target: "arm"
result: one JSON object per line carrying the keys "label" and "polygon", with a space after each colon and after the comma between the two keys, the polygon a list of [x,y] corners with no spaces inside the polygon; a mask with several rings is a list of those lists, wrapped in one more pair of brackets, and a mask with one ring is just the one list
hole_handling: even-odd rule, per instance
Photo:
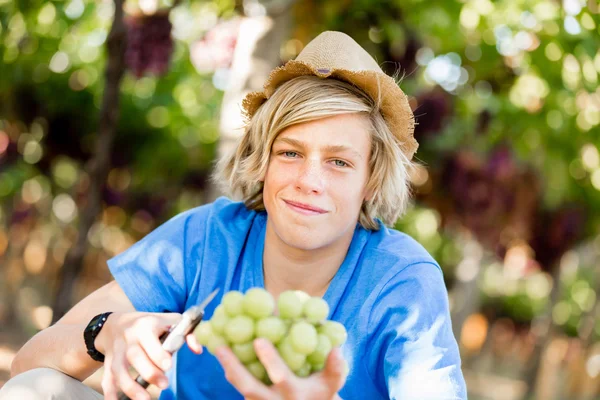
{"label": "arm", "polygon": [[[53,326],[39,333],[22,348],[14,359],[11,371],[12,376],[36,367],[50,367],[82,381],[103,365],[89,358],[83,338],[84,329],[95,315],[109,311],[113,311],[95,341],[95,346],[105,357],[102,387],[106,399],[116,399],[119,388],[131,398],[149,398],[147,392],[131,378],[128,370],[131,366],[148,382],[163,388],[168,384],[164,371],[172,364],[172,356],[162,348],[158,336],[180,320],[187,297],[187,280],[192,281],[199,272],[199,268],[185,268],[185,261],[188,221],[194,218],[198,220],[194,228],[202,232],[204,214],[210,209],[206,206],[203,213],[192,210],[172,218],[121,254],[107,261],[115,280],[91,294],[80,302]],[[193,351],[199,352],[200,348],[194,340],[193,335],[188,335],[188,344]],[[193,237],[193,245],[197,245],[199,234]]]}
{"label": "arm", "polygon": [[[96,315],[106,311],[121,312],[131,312],[136,310],[118,284],[114,281],[100,288],[86,297],[77,304],[62,318],[54,325],[39,332],[26,343],[15,356],[11,368],[11,376],[36,368],[43,367],[53,368],[82,381],[96,371],[103,364],[94,360],[88,355],[83,338],[83,331],[91,319]],[[98,344],[100,336],[104,334],[114,320],[112,314],[95,342]],[[97,347],[100,352],[104,350]]]}
{"label": "arm", "polygon": [[[167,379],[163,372],[172,365],[171,355],[164,350],[159,341],[159,335],[171,325],[176,324],[182,315],[175,313],[158,313],[136,312],[134,307],[119,285],[113,281],[89,295],[75,306],[53,326],[42,331],[29,340],[18,353],[12,363],[11,377],[34,368],[46,367],[58,370],[82,382],[103,364],[93,360],[88,354],[83,338],[83,332],[88,323],[95,315],[108,311],[113,311],[95,341],[95,348],[106,356],[102,386],[106,399],[116,399],[119,388],[131,398],[151,399],[145,390],[133,380],[128,371],[130,365],[134,367],[146,381],[164,388],[167,384]],[[201,348],[192,334],[186,338],[191,350],[200,353]]]}
{"label": "arm", "polygon": [[374,373],[373,378],[380,387],[388,393],[390,399],[415,400],[462,400],[467,398],[465,383],[461,370],[461,363],[458,346],[452,332],[447,293],[439,266],[432,263],[424,262],[407,266],[393,277],[383,288],[371,315],[369,328],[374,345],[369,359]]}

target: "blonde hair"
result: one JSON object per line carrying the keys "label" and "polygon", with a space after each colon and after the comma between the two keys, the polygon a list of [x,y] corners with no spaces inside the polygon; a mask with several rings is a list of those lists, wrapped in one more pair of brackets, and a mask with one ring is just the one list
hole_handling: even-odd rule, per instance
{"label": "blonde hair", "polygon": [[240,197],[249,209],[258,210],[265,210],[262,194],[264,177],[267,169],[272,145],[278,134],[290,126],[341,114],[358,113],[367,116],[371,124],[371,154],[369,162],[370,174],[367,184],[367,192],[373,194],[363,202],[358,221],[365,229],[379,230],[378,218],[391,227],[406,210],[411,196],[409,178],[409,173],[415,165],[401,150],[402,143],[393,135],[380,112],[379,100],[371,98],[360,89],[348,83],[331,78],[325,79],[314,76],[300,76],[281,84],[269,99],[260,107],[246,124],[244,134],[233,152],[218,162],[213,178],[225,193],[232,197]]}

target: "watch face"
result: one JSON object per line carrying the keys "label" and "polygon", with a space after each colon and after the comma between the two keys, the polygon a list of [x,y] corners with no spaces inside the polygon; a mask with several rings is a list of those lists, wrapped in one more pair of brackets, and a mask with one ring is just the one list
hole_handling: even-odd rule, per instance
{"label": "watch face", "polygon": [[102,314],[98,315],[91,320],[86,329],[86,331],[92,331],[97,330],[99,326],[98,326],[101,322],[104,316],[105,315]]}
{"label": "watch face", "polygon": [[91,322],[91,325],[97,325],[102,319],[104,315],[102,314],[100,315],[99,315],[93,318]]}

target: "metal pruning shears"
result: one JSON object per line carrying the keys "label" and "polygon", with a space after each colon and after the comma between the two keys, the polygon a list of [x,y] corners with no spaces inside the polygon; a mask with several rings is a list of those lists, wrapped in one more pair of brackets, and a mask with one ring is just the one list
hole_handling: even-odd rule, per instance
{"label": "metal pruning shears", "polygon": [[[204,311],[206,307],[214,298],[220,290],[217,288],[200,304],[191,307],[183,313],[181,321],[172,327],[166,332],[162,334],[159,338],[162,344],[163,349],[172,354],[178,351],[184,345],[186,336],[191,333],[202,320],[204,316]],[[139,374],[135,381],[144,388],[148,388],[149,384]],[[119,400],[129,400],[130,398],[125,393],[120,393],[118,397]]]}

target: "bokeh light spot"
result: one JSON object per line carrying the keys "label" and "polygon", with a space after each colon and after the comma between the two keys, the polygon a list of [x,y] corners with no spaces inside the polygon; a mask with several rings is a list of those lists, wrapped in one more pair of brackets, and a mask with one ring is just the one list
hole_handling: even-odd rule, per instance
{"label": "bokeh light spot", "polygon": [[588,170],[588,171],[592,171],[600,167],[600,155],[598,150],[596,146],[592,143],[588,143],[582,147],[581,152],[581,157],[584,168]]}
{"label": "bokeh light spot", "polygon": [[49,69],[56,73],[64,73],[68,69],[70,65],[70,61],[68,55],[60,50],[54,54],[49,64]]}
{"label": "bokeh light spot", "polygon": [[41,330],[46,328],[50,326],[52,320],[53,314],[51,307],[45,305],[36,307],[32,311],[32,320],[36,327]]}
{"label": "bokeh light spot", "polygon": [[62,193],[56,196],[53,202],[52,207],[53,212],[57,218],[61,221],[65,223],[69,223],[73,221],[77,215],[77,208],[75,203],[73,199],[67,194]]}
{"label": "bokeh light spot", "polygon": [[65,157],[60,157],[53,163],[52,168],[52,172],[54,181],[61,187],[67,189],[74,185],[78,178],[78,168],[77,163],[69,158]]}
{"label": "bokeh light spot", "polygon": [[600,169],[597,169],[592,173],[590,177],[591,183],[595,189],[600,191]]}
{"label": "bokeh light spot", "polygon": [[561,59],[562,55],[562,51],[561,48],[554,42],[552,42],[545,46],[545,54],[549,61],[557,61]]}
{"label": "bokeh light spot", "polygon": [[170,118],[169,116],[169,112],[167,108],[163,106],[157,106],[149,110],[147,114],[147,120],[149,124],[153,127],[158,128],[162,128],[166,127],[169,123]]}
{"label": "bokeh light spot", "polygon": [[41,160],[43,155],[43,151],[41,146],[38,142],[34,140],[29,140],[25,145],[23,152],[23,157],[24,161],[30,164],[34,164]]}
{"label": "bokeh light spot", "polygon": [[23,256],[23,260],[28,273],[35,275],[40,274],[42,271],[46,262],[47,252],[47,248],[43,243],[39,241],[34,239],[29,241],[24,251]]}
{"label": "bokeh light spot", "polygon": [[56,16],[56,9],[54,5],[52,3],[48,2],[41,8],[38,14],[38,22],[43,25],[48,25],[52,24],[55,20]]}
{"label": "bokeh light spot", "polygon": [[84,6],[83,0],[71,0],[65,8],[64,11],[68,18],[73,19],[71,20],[77,19],[82,16],[83,13],[85,9],[85,4]]}

